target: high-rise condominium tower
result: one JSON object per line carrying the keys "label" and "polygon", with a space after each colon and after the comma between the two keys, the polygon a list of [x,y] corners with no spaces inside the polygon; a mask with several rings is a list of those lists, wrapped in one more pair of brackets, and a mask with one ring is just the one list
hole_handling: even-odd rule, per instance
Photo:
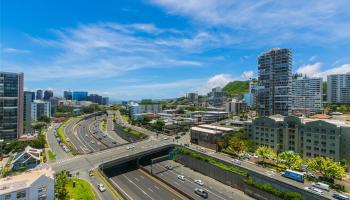
{"label": "high-rise condominium tower", "polygon": [[257,111],[260,116],[268,116],[278,114],[286,116],[291,114],[291,101],[292,73],[292,54],[291,50],[284,48],[275,48],[261,54],[258,59],[258,66],[259,76],[258,80],[259,88],[257,96]]}

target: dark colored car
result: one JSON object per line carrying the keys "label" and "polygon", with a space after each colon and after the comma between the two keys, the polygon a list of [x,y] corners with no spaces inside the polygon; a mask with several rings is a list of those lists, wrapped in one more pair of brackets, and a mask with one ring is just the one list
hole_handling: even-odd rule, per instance
{"label": "dark colored car", "polygon": [[200,188],[196,188],[195,191],[195,193],[203,198],[208,198],[208,192]]}

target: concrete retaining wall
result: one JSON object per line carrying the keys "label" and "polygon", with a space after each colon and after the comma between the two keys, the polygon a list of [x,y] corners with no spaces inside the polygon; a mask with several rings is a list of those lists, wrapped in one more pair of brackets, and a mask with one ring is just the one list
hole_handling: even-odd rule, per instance
{"label": "concrete retaining wall", "polygon": [[[225,184],[238,189],[253,197],[257,199],[265,200],[270,199],[276,200],[280,200],[280,198],[271,194],[246,184],[244,181],[245,177],[219,168],[204,161],[199,160],[195,159],[190,156],[186,155],[182,155],[175,159],[182,164],[190,168],[214,179]],[[267,176],[262,175],[252,171],[247,170],[250,177],[252,177],[256,182],[261,183],[270,183],[274,187],[280,190],[285,191],[293,191],[299,193],[307,199],[314,200],[323,200],[328,199],[318,195],[310,193],[304,190],[297,188],[286,183],[281,182],[271,178]],[[228,165],[232,165],[231,163],[223,162]]]}

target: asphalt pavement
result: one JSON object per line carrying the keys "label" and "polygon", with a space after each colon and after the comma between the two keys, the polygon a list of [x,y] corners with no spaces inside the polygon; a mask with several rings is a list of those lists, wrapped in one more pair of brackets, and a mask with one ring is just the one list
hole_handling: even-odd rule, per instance
{"label": "asphalt pavement", "polygon": [[151,178],[146,174],[140,170],[134,170],[111,178],[111,182],[117,187],[120,192],[130,200],[161,200],[165,199],[174,200],[180,200],[181,197],[170,191],[165,187]]}
{"label": "asphalt pavement", "polygon": [[[178,163],[169,160],[154,164],[152,166],[153,175],[158,177],[182,191],[193,198],[197,200],[202,200],[203,198],[193,192],[197,188],[201,188],[208,192],[208,200],[252,200],[252,198],[246,195],[241,191],[228,186],[221,183],[209,177],[203,175],[190,169],[185,167]],[[205,185],[201,186],[194,182],[195,178],[203,181]],[[185,180],[181,180],[176,176],[181,175],[185,176]],[[165,168],[166,164],[173,168],[170,170]],[[151,166],[146,166],[146,169],[150,171]]]}
{"label": "asphalt pavement", "polygon": [[75,125],[80,121],[82,117],[77,117],[79,118],[75,118],[67,123],[64,128],[64,133],[67,139],[68,137],[69,139],[69,141],[74,149],[79,153],[77,154],[86,154],[91,152],[87,146],[77,137],[75,133],[76,131],[74,128]]}
{"label": "asphalt pavement", "polygon": [[48,127],[47,133],[47,137],[48,145],[52,152],[55,153],[56,157],[57,160],[66,159],[71,157],[73,156],[69,153],[66,153],[60,145],[59,145],[55,135],[56,131],[56,129],[61,125],[58,123],[53,123],[49,129]]}

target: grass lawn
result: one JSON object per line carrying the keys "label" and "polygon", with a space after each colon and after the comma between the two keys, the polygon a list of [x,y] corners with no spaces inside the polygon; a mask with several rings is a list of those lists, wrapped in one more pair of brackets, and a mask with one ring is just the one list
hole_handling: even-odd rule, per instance
{"label": "grass lawn", "polygon": [[125,120],[123,121],[129,122],[129,116],[125,115],[122,115],[122,118]]}
{"label": "grass lawn", "polygon": [[[92,187],[87,181],[81,179],[77,179],[75,178],[73,179],[68,179],[67,185],[66,186],[66,190],[67,188],[69,198],[67,199],[82,200],[92,200],[97,199],[96,196],[96,195]],[[74,189],[73,187],[73,181],[76,181],[76,185]]]}
{"label": "grass lawn", "polygon": [[131,129],[127,127],[124,127],[123,129],[124,131],[133,135],[138,138],[143,139],[145,136],[141,133],[135,130]]}
{"label": "grass lawn", "polygon": [[50,150],[48,150],[48,156],[50,160],[52,160],[56,159],[56,157],[55,153],[54,153]]}

